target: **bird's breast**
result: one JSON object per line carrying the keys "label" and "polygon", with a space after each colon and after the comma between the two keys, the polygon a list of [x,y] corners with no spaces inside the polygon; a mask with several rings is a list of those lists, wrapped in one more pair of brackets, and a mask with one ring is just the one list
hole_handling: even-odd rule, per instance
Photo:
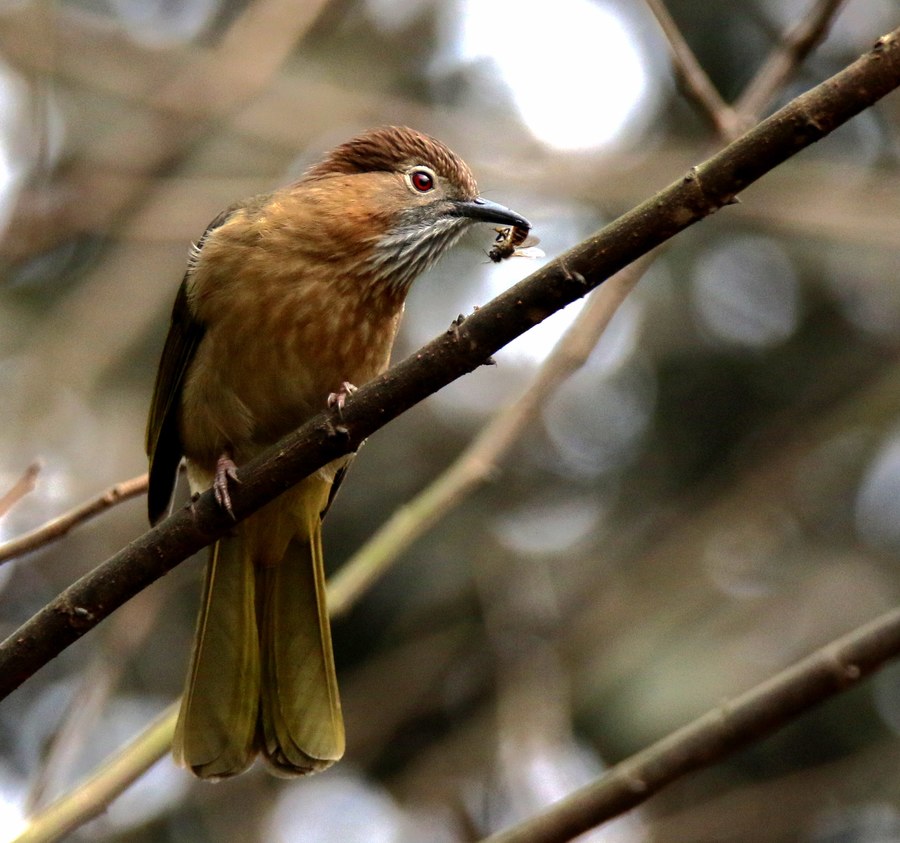
{"label": "bird's breast", "polygon": [[359,386],[386,369],[402,309],[402,301],[384,295],[372,295],[358,279],[339,280],[333,277],[279,283],[279,278],[231,285],[226,295],[219,295],[206,320],[206,332],[187,376],[183,394],[181,420],[182,437],[187,458],[211,466],[226,447],[232,450],[239,464],[325,408],[328,395],[347,381]]}

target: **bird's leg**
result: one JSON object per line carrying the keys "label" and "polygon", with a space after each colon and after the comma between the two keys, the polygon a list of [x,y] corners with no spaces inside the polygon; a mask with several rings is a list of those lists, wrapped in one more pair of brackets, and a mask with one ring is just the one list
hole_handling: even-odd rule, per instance
{"label": "bird's leg", "polygon": [[327,400],[327,406],[331,409],[336,408],[339,415],[342,411],[347,397],[358,391],[358,387],[347,381],[343,381],[338,391],[329,394]]}
{"label": "bird's leg", "polygon": [[237,468],[230,448],[226,448],[217,460],[213,488],[216,501],[233,519],[234,517],[230,495],[228,487],[229,481],[239,484],[239,480],[236,473]]}

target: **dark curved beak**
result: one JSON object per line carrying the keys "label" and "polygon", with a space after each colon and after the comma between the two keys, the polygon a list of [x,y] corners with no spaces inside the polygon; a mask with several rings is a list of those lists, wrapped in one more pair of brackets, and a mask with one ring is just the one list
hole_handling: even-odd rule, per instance
{"label": "dark curved beak", "polygon": [[463,217],[482,222],[491,222],[530,230],[531,226],[526,219],[513,211],[501,205],[482,198],[477,198],[472,200],[458,200],[453,203],[453,209],[451,213],[455,216]]}

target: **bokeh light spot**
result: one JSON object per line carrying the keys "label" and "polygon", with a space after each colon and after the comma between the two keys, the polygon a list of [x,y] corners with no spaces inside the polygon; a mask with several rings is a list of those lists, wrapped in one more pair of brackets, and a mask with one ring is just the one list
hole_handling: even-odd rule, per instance
{"label": "bokeh light spot", "polygon": [[856,504],[856,527],[861,538],[872,546],[895,550],[900,548],[900,433],[887,442],[874,459],[861,483]]}
{"label": "bokeh light spot", "polygon": [[562,151],[603,147],[616,139],[645,103],[650,84],[635,37],[621,17],[609,6],[587,0],[558,0],[550,5],[540,0],[525,0],[512,4],[465,0],[461,9],[462,30],[457,49],[463,63],[489,59],[508,88],[521,118],[535,137],[547,145]]}
{"label": "bokeh light spot", "polygon": [[697,261],[692,290],[695,310],[701,323],[714,337],[731,343],[753,347],[767,347],[786,341],[795,331],[800,316],[798,280],[791,261],[772,239],[754,236],[746,236],[732,239],[711,249]]}

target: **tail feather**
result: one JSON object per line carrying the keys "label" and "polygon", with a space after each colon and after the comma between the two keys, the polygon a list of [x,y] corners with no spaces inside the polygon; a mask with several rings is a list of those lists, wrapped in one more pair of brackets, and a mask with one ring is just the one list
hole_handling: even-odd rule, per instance
{"label": "tail feather", "polygon": [[216,779],[235,775],[248,767],[253,759],[260,684],[260,660],[254,601],[254,580],[253,563],[240,536],[222,538],[212,547],[206,569],[204,588],[185,694],[182,701],[173,744],[173,752],[176,762],[189,768],[201,778]]}
{"label": "tail feather", "polygon": [[294,776],[327,768],[342,756],[344,751],[344,731],[337,685],[325,596],[320,531],[317,523],[310,536],[292,539],[281,562],[275,567],[258,571],[257,585],[265,594],[261,626],[262,674],[259,744],[261,750],[276,772]]}

